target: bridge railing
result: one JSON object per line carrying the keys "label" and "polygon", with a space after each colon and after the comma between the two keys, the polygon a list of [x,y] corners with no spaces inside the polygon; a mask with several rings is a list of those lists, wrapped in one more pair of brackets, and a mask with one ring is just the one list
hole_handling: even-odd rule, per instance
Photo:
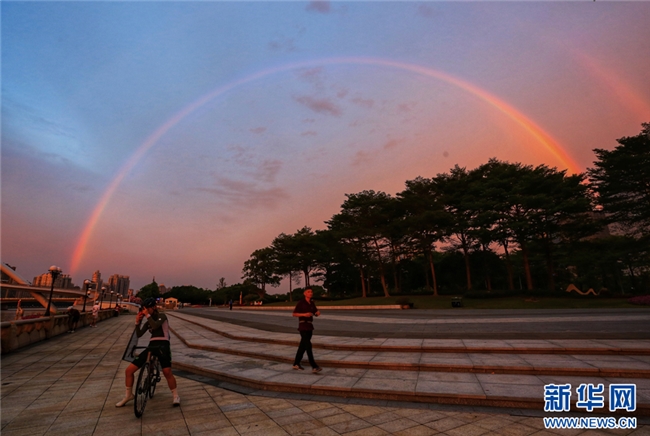
{"label": "bridge railing", "polygon": [[[69,318],[67,314],[64,314],[51,317],[45,317],[5,322],[0,323],[1,329],[1,349],[2,355],[31,344],[45,340],[58,335],[67,333],[68,329],[68,322]],[[91,324],[92,319],[92,312],[82,313],[76,328],[80,328]],[[114,311],[106,309],[99,312],[98,322],[114,316]]]}

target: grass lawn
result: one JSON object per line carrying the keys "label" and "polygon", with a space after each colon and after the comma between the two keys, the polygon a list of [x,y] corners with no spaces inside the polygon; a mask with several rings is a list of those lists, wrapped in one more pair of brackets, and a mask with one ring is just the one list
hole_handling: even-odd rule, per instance
{"label": "grass lawn", "polygon": [[[564,297],[541,297],[529,298],[525,296],[517,296],[498,298],[475,299],[463,298],[463,308],[452,308],[451,303],[452,296],[400,296],[390,297],[378,297],[358,298],[334,301],[322,301],[316,300],[317,306],[353,306],[398,304],[397,301],[406,298],[413,304],[415,309],[441,309],[458,310],[481,309],[564,309],[616,308],[649,309],[649,306],[641,306],[628,303],[626,298]],[[269,306],[292,306],[296,303],[273,303]]]}

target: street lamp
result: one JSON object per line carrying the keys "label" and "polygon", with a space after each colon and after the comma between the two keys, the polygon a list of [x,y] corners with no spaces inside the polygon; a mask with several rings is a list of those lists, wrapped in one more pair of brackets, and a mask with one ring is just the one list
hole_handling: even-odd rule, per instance
{"label": "street lamp", "polygon": [[87,298],[90,296],[90,292],[89,289],[92,282],[89,280],[87,279],[85,280],[84,281],[85,292],[84,297],[84,303],[82,312],[84,312],[85,314]]}
{"label": "street lamp", "polygon": [[112,304],[112,300],[114,293],[113,289],[112,291],[111,289],[110,294],[109,309],[111,309]]}
{"label": "street lamp", "polygon": [[48,316],[50,312],[51,303],[53,295],[54,283],[55,281],[58,277],[62,270],[58,267],[54,265],[52,265],[49,269],[49,273],[51,276],[52,281],[51,282],[51,288],[49,297],[48,304],[46,311],[45,316]]}
{"label": "street lamp", "polygon": [[101,291],[100,308],[100,310],[103,309],[103,300],[106,289],[106,287],[102,286]]}

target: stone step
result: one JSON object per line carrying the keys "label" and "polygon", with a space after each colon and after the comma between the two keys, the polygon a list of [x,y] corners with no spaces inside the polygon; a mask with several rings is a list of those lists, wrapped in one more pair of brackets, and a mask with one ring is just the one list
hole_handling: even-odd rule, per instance
{"label": "stone step", "polygon": [[[403,371],[407,370],[495,374],[548,375],[610,377],[639,378],[650,378],[650,357],[626,355],[618,356],[608,354],[602,355],[587,354],[583,355],[529,354],[512,352],[508,354],[498,353],[492,354],[481,352],[434,353],[420,349],[396,351],[392,348],[375,347],[376,351],[356,350],[350,343],[346,349],[323,349],[317,352],[316,358],[320,365],[327,367]],[[270,334],[280,336],[277,341],[259,343],[234,338],[242,335],[231,335],[225,336],[215,331],[214,323],[227,324],[217,321],[176,316],[173,325],[173,331],[184,344],[189,348],[247,357],[274,362],[292,363],[298,341],[282,339],[287,335],[275,333]],[[259,335],[266,334],[266,339],[274,339],[266,332],[258,331]],[[229,325],[219,325],[220,331],[229,329]],[[349,340],[358,338],[337,338],[339,340]]]}
{"label": "stone step", "polygon": [[[363,338],[324,336],[315,335],[312,341],[313,348],[330,350],[379,352],[383,351],[437,353],[541,354],[600,355],[620,355],[650,356],[650,340],[561,340],[504,340],[426,339],[374,338]],[[296,347],[299,341],[296,334],[274,333],[177,312],[167,312],[171,316],[200,326],[226,338],[241,341],[285,345]]]}
{"label": "stone step", "polygon": [[[435,403],[533,409],[544,410],[544,386],[551,383],[558,384],[570,383],[576,388],[580,383],[595,384],[603,383],[607,387],[612,383],[635,383],[637,387],[637,406],[634,416],[650,416],[650,379],[626,379],[591,376],[587,377],[552,375],[532,375],[492,374],[461,372],[440,372],[409,370],[398,371],[382,369],[331,367],[324,366],[322,373],[312,374],[310,370],[295,371],[289,363],[187,347],[174,332],[172,346],[174,357],[174,368],[257,390],[298,393],[319,396],[328,396],[428,403]],[[572,408],[578,411],[585,411],[576,408],[574,401]],[[572,398],[575,402],[575,393]]]}

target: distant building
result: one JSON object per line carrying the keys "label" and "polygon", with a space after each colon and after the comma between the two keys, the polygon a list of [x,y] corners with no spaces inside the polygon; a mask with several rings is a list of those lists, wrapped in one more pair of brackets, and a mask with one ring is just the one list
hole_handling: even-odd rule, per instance
{"label": "distant building", "polygon": [[171,290],[171,289],[166,287],[164,284],[160,284],[159,287],[159,292],[161,295],[165,294]]}
{"label": "distant building", "polygon": [[[74,288],[74,284],[72,282],[71,276],[67,274],[60,274],[54,282],[54,287],[60,289],[70,289]],[[37,287],[51,287],[52,283],[52,277],[50,273],[44,273],[34,278],[32,286]]]}
{"label": "distant building", "polygon": [[91,289],[95,289],[97,292],[101,292],[103,281],[101,278],[101,274],[99,270],[96,270],[93,274],[92,279],[91,281],[93,285],[92,284]]}
{"label": "distant building", "polygon": [[114,274],[109,277],[108,282],[108,292],[112,291],[119,295],[125,297],[129,296],[130,277],[124,275]]}

